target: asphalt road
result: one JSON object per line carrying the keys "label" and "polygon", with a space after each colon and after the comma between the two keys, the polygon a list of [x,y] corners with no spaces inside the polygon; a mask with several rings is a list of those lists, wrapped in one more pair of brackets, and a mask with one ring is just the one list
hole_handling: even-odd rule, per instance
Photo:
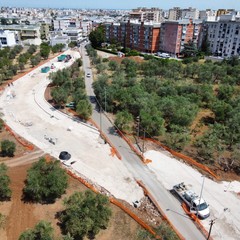
{"label": "asphalt road", "polygon": [[[165,189],[155,176],[154,172],[151,172],[149,168],[145,165],[142,162],[137,155],[133,152],[125,141],[115,133],[112,123],[109,120],[104,113],[99,113],[95,108],[93,112],[92,118],[101,128],[101,129],[107,136],[122,156],[122,160],[129,170],[137,180],[141,180],[158,203],[168,218],[185,239],[190,240],[201,240],[206,239],[184,212],[179,202],[169,191]],[[83,68],[86,73],[90,73],[90,77],[85,77],[86,88],[88,96],[94,96],[92,85],[93,77],[89,58],[86,53],[85,44],[80,45],[80,52],[82,56],[83,64]],[[95,105],[96,104],[92,104],[94,109]]]}

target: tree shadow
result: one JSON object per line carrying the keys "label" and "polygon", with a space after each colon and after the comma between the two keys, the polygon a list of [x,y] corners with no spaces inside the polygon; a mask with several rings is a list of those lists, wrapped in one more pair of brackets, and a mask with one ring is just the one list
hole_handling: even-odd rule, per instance
{"label": "tree shadow", "polygon": [[214,124],[215,121],[213,117],[207,116],[205,118],[204,116],[201,120],[202,123],[207,124],[205,125],[212,124],[210,125]]}

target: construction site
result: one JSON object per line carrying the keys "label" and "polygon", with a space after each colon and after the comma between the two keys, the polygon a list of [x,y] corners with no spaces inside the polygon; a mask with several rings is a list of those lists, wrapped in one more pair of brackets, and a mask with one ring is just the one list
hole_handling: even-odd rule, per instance
{"label": "construction site", "polygon": [[[46,89],[50,81],[48,77],[49,73],[70,66],[74,60],[81,57],[79,51],[69,50],[63,54],[73,56],[66,62],[60,62],[55,58],[51,60],[44,65],[35,69],[5,88],[1,93],[0,97],[1,115],[6,124],[6,128],[14,135],[19,136],[23,138],[22,144],[29,149],[30,153],[36,147],[42,151],[41,154],[47,154],[57,159],[62,151],[70,152],[71,156],[71,160],[72,164],[63,166],[69,174],[77,178],[94,191],[103,193],[113,199],[119,199],[124,201],[133,206],[140,207],[148,206],[153,215],[150,221],[154,222],[160,215],[164,215],[167,219],[167,214],[171,212],[172,216],[184,214],[183,221],[186,216],[189,220],[190,216],[182,208],[181,204],[170,192],[173,186],[181,182],[191,184],[195,191],[202,194],[209,204],[210,213],[210,217],[199,221],[200,230],[205,233],[205,239],[208,234],[210,220],[214,220],[214,224],[211,231],[211,238],[217,240],[233,240],[240,239],[240,182],[236,181],[228,182],[222,181],[210,171],[203,167],[203,173],[196,170],[197,164],[195,166],[193,161],[178,155],[169,149],[162,147],[158,150],[152,150],[149,146],[142,156],[149,161],[144,166],[153,176],[156,180],[168,193],[176,208],[167,207],[168,203],[159,206],[164,212],[155,209],[154,204],[155,195],[151,201],[145,195],[147,190],[144,188],[145,183],[141,186],[137,181],[136,176],[125,163],[117,155],[112,146],[103,140],[95,123],[83,123],[72,115],[66,114],[57,110],[44,98]],[[42,72],[41,68],[53,65],[56,67],[46,72]]]}

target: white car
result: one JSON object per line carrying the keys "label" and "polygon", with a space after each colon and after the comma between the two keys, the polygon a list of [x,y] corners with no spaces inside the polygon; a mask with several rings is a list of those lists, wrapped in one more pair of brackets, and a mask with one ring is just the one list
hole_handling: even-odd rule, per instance
{"label": "white car", "polygon": [[90,77],[91,75],[92,74],[88,73],[87,72],[86,77]]}

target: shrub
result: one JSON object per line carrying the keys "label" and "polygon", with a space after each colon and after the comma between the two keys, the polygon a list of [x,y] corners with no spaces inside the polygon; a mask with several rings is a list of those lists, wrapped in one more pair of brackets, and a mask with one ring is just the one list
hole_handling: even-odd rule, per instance
{"label": "shrub", "polygon": [[6,156],[13,157],[16,150],[16,144],[14,142],[7,140],[3,140],[1,143],[1,152],[2,156]]}

